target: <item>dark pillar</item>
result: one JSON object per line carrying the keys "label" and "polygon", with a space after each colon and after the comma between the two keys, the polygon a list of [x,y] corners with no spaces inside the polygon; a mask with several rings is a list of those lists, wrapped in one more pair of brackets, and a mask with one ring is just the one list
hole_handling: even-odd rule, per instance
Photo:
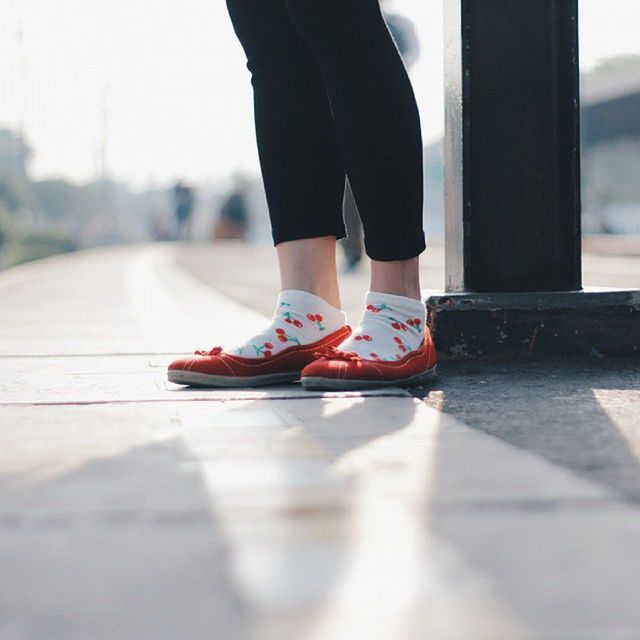
{"label": "dark pillar", "polygon": [[[601,303],[629,330],[638,330],[640,298],[634,292],[610,292],[607,298],[581,291],[578,18],[578,0],[445,0],[445,48],[446,121],[445,138],[446,294],[429,298],[430,322],[442,357],[508,356],[563,351],[606,351],[611,336],[594,337],[594,324],[601,323]],[[638,333],[634,343],[616,341],[616,352],[640,348]]]}

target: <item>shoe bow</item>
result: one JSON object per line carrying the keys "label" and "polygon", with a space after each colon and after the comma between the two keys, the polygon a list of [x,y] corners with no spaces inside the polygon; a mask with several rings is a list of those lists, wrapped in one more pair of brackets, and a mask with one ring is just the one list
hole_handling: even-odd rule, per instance
{"label": "shoe bow", "polygon": [[220,346],[216,346],[211,349],[207,351],[208,350],[197,350],[194,352],[196,355],[207,356],[212,356],[219,355],[223,350],[224,349]]}
{"label": "shoe bow", "polygon": [[323,360],[330,360],[353,361],[362,359],[360,355],[355,352],[342,350],[336,347],[328,346],[321,350],[313,353],[314,357]]}

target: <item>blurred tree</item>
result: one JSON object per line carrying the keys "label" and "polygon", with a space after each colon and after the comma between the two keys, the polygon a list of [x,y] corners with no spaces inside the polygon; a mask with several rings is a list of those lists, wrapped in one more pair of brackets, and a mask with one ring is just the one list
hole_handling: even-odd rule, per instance
{"label": "blurred tree", "polygon": [[6,212],[15,213],[30,203],[30,184],[26,168],[26,164],[31,152],[28,146],[19,134],[9,129],[0,128],[0,204]]}
{"label": "blurred tree", "polygon": [[14,175],[10,172],[3,172],[0,176],[0,205],[7,211],[11,213],[18,211],[29,203],[29,184],[19,176]]}
{"label": "blurred tree", "polygon": [[78,187],[62,179],[54,179],[33,182],[34,205],[37,210],[47,218],[53,220],[63,220],[67,218],[74,217],[82,213],[79,209]]}
{"label": "blurred tree", "polygon": [[46,219],[53,221],[79,222],[88,219],[103,209],[102,202],[103,194],[99,183],[90,183],[82,185],[77,185],[62,179],[52,179],[32,182],[33,204],[37,212]]}

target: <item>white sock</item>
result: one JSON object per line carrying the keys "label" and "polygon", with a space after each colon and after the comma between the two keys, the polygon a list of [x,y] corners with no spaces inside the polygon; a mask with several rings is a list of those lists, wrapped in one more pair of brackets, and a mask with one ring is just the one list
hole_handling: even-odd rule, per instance
{"label": "white sock", "polygon": [[342,351],[354,351],[364,359],[377,360],[397,360],[422,346],[425,332],[426,310],[425,304],[420,300],[403,296],[369,291],[365,297],[365,309],[358,325],[350,336],[338,346]]}
{"label": "white sock", "polygon": [[301,290],[284,290],[279,294],[273,318],[263,330],[242,343],[236,345],[226,351],[234,354],[253,358],[270,357],[285,349],[294,345],[309,344],[319,340],[346,325],[346,314],[317,295]]}

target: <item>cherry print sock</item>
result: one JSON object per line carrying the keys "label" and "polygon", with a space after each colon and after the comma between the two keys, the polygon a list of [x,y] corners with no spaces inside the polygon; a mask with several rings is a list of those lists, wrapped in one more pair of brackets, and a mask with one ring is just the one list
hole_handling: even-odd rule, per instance
{"label": "cherry print sock", "polygon": [[267,326],[258,334],[253,336],[244,342],[225,350],[229,353],[252,358],[268,358],[293,345],[309,344],[319,340],[346,325],[346,314],[317,295],[301,290],[284,290],[279,295],[273,317]]}
{"label": "cherry print sock", "polygon": [[355,352],[363,358],[371,360],[398,360],[411,351],[419,348],[423,344],[426,315],[426,307],[422,301],[399,295],[368,291],[365,297],[365,309],[358,325],[350,336],[338,346],[342,350]]}

